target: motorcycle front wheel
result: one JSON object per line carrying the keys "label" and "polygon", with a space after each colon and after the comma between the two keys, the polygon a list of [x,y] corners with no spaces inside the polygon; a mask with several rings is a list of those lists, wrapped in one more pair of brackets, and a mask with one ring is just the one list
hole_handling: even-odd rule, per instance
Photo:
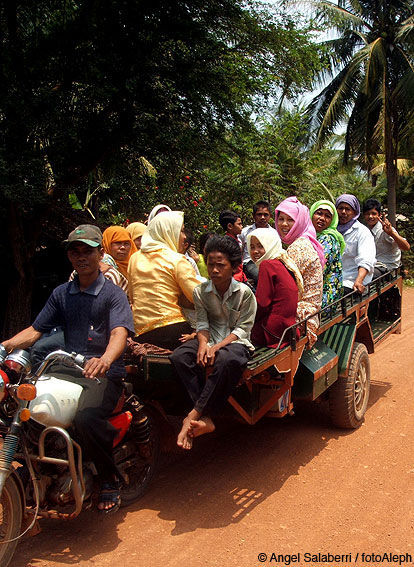
{"label": "motorcycle front wheel", "polygon": [[12,476],[8,476],[0,500],[0,563],[1,567],[6,567],[10,564],[16,548],[18,540],[16,539],[20,534],[22,522],[22,515],[21,496],[15,481]]}
{"label": "motorcycle front wheel", "polygon": [[144,446],[138,442],[134,436],[134,425],[126,436],[126,442],[130,449],[130,455],[123,464],[121,461],[118,466],[126,477],[128,482],[121,490],[121,507],[129,505],[141,498],[146,491],[149,484],[156,470],[158,464],[160,453],[160,433],[156,418],[149,408],[145,408],[145,412],[148,418],[150,426],[150,438],[149,443]]}

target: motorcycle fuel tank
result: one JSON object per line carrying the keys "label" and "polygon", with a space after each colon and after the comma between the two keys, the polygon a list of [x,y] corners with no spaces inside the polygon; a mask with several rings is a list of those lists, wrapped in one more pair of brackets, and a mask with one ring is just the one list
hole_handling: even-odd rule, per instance
{"label": "motorcycle fuel tank", "polygon": [[41,424],[47,426],[57,426],[66,428],[71,425],[76,413],[80,396],[82,392],[82,387],[78,384],[51,376],[41,376],[36,383],[37,397],[29,403],[29,407],[32,419]]}

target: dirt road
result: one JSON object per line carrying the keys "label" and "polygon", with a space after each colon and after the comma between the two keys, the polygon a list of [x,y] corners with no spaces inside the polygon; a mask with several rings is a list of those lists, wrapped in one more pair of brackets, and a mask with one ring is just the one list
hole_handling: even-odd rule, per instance
{"label": "dirt road", "polygon": [[[82,567],[138,565],[142,567],[249,567],[283,565],[272,554],[287,556],[300,553],[299,561],[290,563],[298,566],[327,564],[341,566],[374,564],[383,567],[399,564],[395,554],[404,555],[410,565],[414,563],[414,430],[413,426],[414,404],[414,289],[406,289],[404,296],[403,334],[390,336],[370,358],[372,382],[370,404],[364,425],[354,432],[336,430],[330,424],[324,403],[297,408],[295,416],[279,420],[264,420],[253,428],[233,422],[220,424],[217,433],[198,442],[191,453],[173,455],[159,473],[147,495],[137,505],[122,509],[115,517],[102,517],[93,511],[87,511],[71,523],[42,521],[43,533],[20,543],[11,567],[65,567],[71,565]],[[328,562],[327,554],[348,555]]]}

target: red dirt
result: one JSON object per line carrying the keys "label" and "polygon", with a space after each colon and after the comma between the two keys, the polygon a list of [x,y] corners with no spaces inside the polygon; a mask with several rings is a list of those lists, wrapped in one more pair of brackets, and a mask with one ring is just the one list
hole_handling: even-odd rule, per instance
{"label": "red dirt", "polygon": [[[190,453],[179,452],[168,458],[142,500],[112,517],[101,517],[96,511],[86,511],[70,523],[41,521],[43,533],[20,543],[11,567],[64,567],[69,565],[109,567],[136,564],[142,567],[256,567],[260,565],[283,565],[280,561],[272,560],[271,554],[301,554],[300,561],[291,565],[323,565],[323,558],[306,561],[304,553],[351,554],[351,558],[344,558],[329,565],[366,565],[361,554],[412,554],[409,564],[413,564],[414,476],[413,448],[414,380],[414,353],[412,347],[414,328],[414,289],[405,289],[403,327],[402,335],[391,335],[371,357],[371,399],[364,424],[356,431],[342,431],[331,426],[325,404],[310,404],[296,409],[296,415],[280,420],[262,420],[254,428],[234,421],[220,423],[216,433],[198,441]],[[381,558],[376,565],[391,566],[399,562]],[[267,561],[259,563],[258,553],[267,553]]]}

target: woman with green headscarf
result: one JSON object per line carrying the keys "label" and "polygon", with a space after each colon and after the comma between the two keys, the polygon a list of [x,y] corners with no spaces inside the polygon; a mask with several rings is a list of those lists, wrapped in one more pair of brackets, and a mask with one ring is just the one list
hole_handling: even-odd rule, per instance
{"label": "woman with green headscarf", "polygon": [[337,231],[338,219],[338,215],[334,203],[328,200],[319,200],[310,207],[310,215],[312,222],[317,234],[317,239],[323,247],[326,260],[323,276],[323,290],[322,307],[340,298],[342,294],[342,265],[341,256],[345,248],[345,242],[343,236]]}

